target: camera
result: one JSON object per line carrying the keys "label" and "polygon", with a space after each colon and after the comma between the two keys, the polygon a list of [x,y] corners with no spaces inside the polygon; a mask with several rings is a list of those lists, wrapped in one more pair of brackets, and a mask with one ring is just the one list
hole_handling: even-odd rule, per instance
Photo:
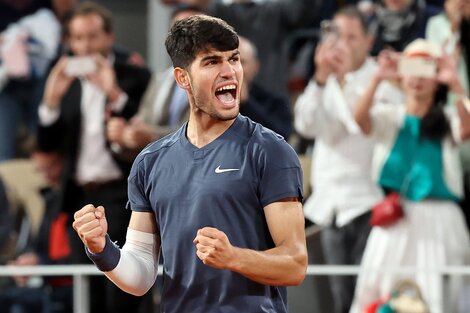
{"label": "camera", "polygon": [[432,58],[423,58],[421,57],[415,58],[403,56],[399,58],[398,68],[398,72],[400,76],[410,76],[428,78],[432,78],[436,76],[437,70],[437,66],[435,60]]}
{"label": "camera", "polygon": [[67,63],[65,67],[64,71],[66,75],[75,77],[78,76],[84,76],[92,73],[96,71],[97,67],[96,62],[94,58],[90,56],[72,56],[67,59]]}

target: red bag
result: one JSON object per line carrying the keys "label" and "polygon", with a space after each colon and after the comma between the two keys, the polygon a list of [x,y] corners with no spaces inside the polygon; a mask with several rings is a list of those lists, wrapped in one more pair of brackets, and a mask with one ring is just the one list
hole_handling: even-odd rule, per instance
{"label": "red bag", "polygon": [[371,217],[369,224],[372,226],[387,226],[392,224],[400,219],[404,216],[399,194],[394,191],[386,196],[383,200],[378,203],[372,208]]}

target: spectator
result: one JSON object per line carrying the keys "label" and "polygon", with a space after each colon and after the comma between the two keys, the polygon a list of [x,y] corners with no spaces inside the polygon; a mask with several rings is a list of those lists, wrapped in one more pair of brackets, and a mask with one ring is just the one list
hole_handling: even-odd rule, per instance
{"label": "spectator", "polygon": [[[66,10],[71,8],[75,1],[55,1],[1,1],[0,6],[0,15],[9,14],[5,19],[0,21],[0,77],[0,127],[0,161],[15,158],[20,153],[17,146],[21,127],[25,130],[22,143],[33,142],[37,129],[37,110],[40,100],[47,68],[49,64],[56,56],[61,36],[60,22]],[[3,25],[4,20],[9,21],[9,25]]]}
{"label": "spectator", "polygon": [[[447,0],[444,4],[445,12],[430,19],[426,32],[427,39],[443,47],[446,52],[455,55],[459,63],[458,67],[459,77],[468,97],[470,88],[469,79],[469,67],[470,61],[469,57],[470,45],[470,2],[461,0]],[[465,195],[462,205],[467,219],[467,223],[470,227],[470,213],[467,209],[470,204],[470,142],[465,142],[460,147],[461,160],[464,172]],[[456,100],[455,95],[449,93],[447,104],[453,104]]]}
{"label": "spectator", "polygon": [[[71,13],[65,25],[67,43],[73,56],[62,56],[48,77],[42,102],[39,109],[40,126],[38,133],[38,144],[41,151],[58,151],[64,158],[64,173],[61,184],[62,199],[61,208],[63,212],[69,212],[88,203],[99,201],[107,204],[109,208],[108,217],[114,224],[110,231],[118,242],[125,242],[125,229],[131,213],[123,209],[127,200],[127,185],[126,178],[130,170],[131,162],[119,159],[105,139],[106,119],[109,115],[119,116],[128,120],[137,112],[140,101],[151,75],[147,69],[113,61],[115,57],[112,51],[114,37],[112,28],[111,13],[99,5],[91,2],[82,2]],[[135,310],[140,299],[124,293],[102,277],[94,277],[92,281],[90,294],[91,312],[129,312]],[[74,235],[71,239],[71,258],[73,263],[89,263],[80,240]],[[87,62],[71,68],[75,57],[83,57],[78,62]],[[73,74],[84,69],[89,69],[90,73]]]}
{"label": "spectator", "polygon": [[[0,217],[1,215],[0,222],[0,256],[6,247],[7,249],[8,240],[12,225],[12,221],[10,215],[10,207],[6,192],[5,185],[0,178]],[[4,260],[0,260],[0,263]]]}
{"label": "spectator", "polygon": [[[107,132],[108,140],[122,149],[122,155],[127,157],[133,159],[141,149],[151,142],[165,136],[178,129],[189,116],[189,109],[187,96],[183,89],[179,87],[174,78],[173,71],[173,66],[151,80],[144,96],[137,115],[127,122],[121,117],[112,117],[107,124]],[[182,4],[176,7],[172,15],[172,20],[171,24],[186,17],[201,13],[198,7],[194,7]]]}
{"label": "spectator", "polygon": [[[33,266],[41,264],[69,264],[70,251],[69,238],[66,232],[67,213],[60,211],[59,203],[60,191],[60,177],[62,173],[63,163],[61,155],[55,152],[48,153],[34,152],[32,158],[39,172],[46,179],[48,187],[41,191],[45,202],[45,211],[38,235],[32,241],[32,245],[18,256],[8,262],[9,265],[24,266]],[[3,292],[0,298],[0,312],[30,312],[67,313],[73,311],[72,298],[72,280],[71,276],[61,277],[54,276],[45,278],[42,286],[29,286],[27,275],[14,277],[15,284]]]}
{"label": "spectator", "polygon": [[[455,63],[449,56],[441,56],[441,47],[419,38],[407,46],[403,55],[387,51],[379,55],[379,68],[373,76],[366,90],[358,102],[355,112],[355,119],[364,133],[370,135],[376,143],[373,165],[373,175],[382,187],[400,193],[405,217],[391,225],[384,227],[375,226],[372,230],[367,243],[362,262],[364,269],[359,275],[352,313],[361,313],[366,305],[389,294],[393,285],[402,278],[411,278],[417,282],[431,313],[455,312],[456,298],[458,291],[458,276],[449,278],[450,287],[443,288],[444,278],[438,273],[425,271],[451,265],[465,265],[468,259],[470,240],[462,213],[456,202],[463,196],[461,172],[457,143],[470,137],[470,114],[464,107],[464,90],[459,80]],[[372,100],[378,85],[382,80],[401,77],[401,84],[406,97],[404,106],[376,104]],[[426,58],[437,66],[435,75],[429,78],[423,74],[402,74],[397,72],[397,62],[400,57],[417,59]],[[418,267],[418,271],[413,274],[396,275],[392,273],[366,270],[402,266]],[[455,106],[444,109],[448,89],[461,96]],[[443,297],[443,290],[447,291],[450,297]]]}
{"label": "spectator", "polygon": [[278,0],[266,1],[238,0],[227,3],[223,1],[211,0],[160,0],[164,3],[175,3],[182,2],[206,8],[208,14],[222,18],[235,28],[238,34],[247,38],[256,46],[261,66],[255,81],[268,90],[274,90],[284,96],[288,96],[287,84],[288,78],[288,57],[285,52],[284,44],[289,36],[297,29],[311,26],[317,17],[322,0]]}
{"label": "spectator", "polygon": [[439,13],[441,9],[435,6],[427,5],[425,0],[381,0],[376,5],[375,14],[371,17],[370,29],[375,38],[375,41],[371,52],[375,57],[382,49],[389,49],[397,51],[403,51],[404,47],[416,38],[424,38],[426,25],[429,18]]}
{"label": "spectator", "polygon": [[254,81],[260,67],[259,61],[257,55],[257,51],[253,44],[246,38],[240,36],[240,41],[239,50],[244,73],[244,78],[241,93],[240,113],[261,124],[266,127],[271,129],[278,133],[288,140],[292,130],[292,116],[288,100],[278,95],[273,90],[267,90]]}
{"label": "spectator", "polygon": [[[331,33],[327,34],[315,53],[315,61],[316,71],[308,85],[295,104],[295,128],[299,134],[315,141],[311,178],[313,194],[305,203],[304,210],[306,218],[324,227],[321,234],[322,247],[326,262],[330,264],[359,264],[370,229],[368,223],[371,208],[382,196],[382,192],[370,177],[370,167],[373,145],[372,141],[359,134],[353,120],[352,113],[357,101],[377,67],[374,61],[368,55],[373,39],[367,32],[365,20],[355,7],[344,7],[334,15]],[[347,276],[330,276],[330,282],[336,313],[348,312],[353,298],[355,282],[355,277]],[[386,100],[402,96],[400,92],[384,85],[378,97]]]}

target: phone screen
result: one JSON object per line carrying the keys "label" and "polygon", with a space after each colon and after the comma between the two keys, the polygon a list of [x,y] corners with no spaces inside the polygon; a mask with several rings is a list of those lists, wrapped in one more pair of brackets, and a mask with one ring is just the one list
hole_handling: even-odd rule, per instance
{"label": "phone screen", "polygon": [[401,57],[399,61],[398,68],[398,72],[400,76],[411,76],[429,78],[435,77],[437,71],[437,67],[434,59],[430,58],[415,58]]}
{"label": "phone screen", "polygon": [[93,57],[88,56],[84,56],[82,57],[69,57],[65,68],[65,73],[70,76],[83,76],[92,73],[96,71],[96,63]]}

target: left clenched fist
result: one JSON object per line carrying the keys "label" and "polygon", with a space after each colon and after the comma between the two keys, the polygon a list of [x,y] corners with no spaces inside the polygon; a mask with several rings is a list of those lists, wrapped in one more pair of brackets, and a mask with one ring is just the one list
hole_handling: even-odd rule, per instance
{"label": "left clenched fist", "polygon": [[195,238],[193,241],[197,249],[196,253],[199,259],[206,265],[219,269],[229,269],[234,268],[236,260],[235,252],[236,248],[232,246],[228,238],[225,233],[215,228],[209,227],[205,227],[198,230]]}

